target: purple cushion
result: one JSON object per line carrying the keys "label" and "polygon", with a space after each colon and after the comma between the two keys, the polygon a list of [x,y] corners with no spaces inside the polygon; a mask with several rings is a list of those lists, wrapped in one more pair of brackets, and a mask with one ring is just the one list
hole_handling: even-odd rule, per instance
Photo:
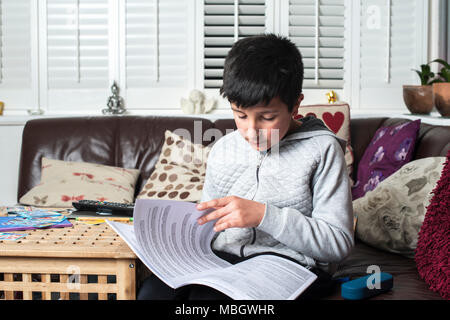
{"label": "purple cushion", "polygon": [[405,164],[411,161],[413,156],[421,120],[418,120],[405,123],[396,126],[384,127],[377,130],[372,140],[366,149],[363,156],[358,165],[357,177],[357,181],[352,188],[352,193],[353,201],[365,195],[366,192],[374,189],[382,181],[399,169]]}

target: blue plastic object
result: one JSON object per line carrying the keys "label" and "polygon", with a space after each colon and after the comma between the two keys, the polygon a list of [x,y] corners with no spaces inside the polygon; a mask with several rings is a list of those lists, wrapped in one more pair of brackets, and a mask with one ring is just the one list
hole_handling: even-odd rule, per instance
{"label": "blue plastic object", "polygon": [[350,281],[350,278],[348,277],[344,277],[340,278],[337,278],[336,281],[340,283],[344,283]]}
{"label": "blue plastic object", "polygon": [[375,273],[346,282],[341,285],[341,296],[345,299],[351,300],[355,300],[366,299],[390,290],[393,286],[393,278],[391,274],[382,272],[380,273]]}

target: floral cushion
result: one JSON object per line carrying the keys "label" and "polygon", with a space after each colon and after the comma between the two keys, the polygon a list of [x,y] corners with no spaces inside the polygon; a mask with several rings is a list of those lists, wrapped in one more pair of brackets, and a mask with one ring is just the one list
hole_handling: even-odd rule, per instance
{"label": "floral cushion", "polygon": [[128,169],[91,163],[81,162],[72,162],[42,158],[41,175],[41,180],[39,184],[30,190],[18,200],[22,204],[45,207],[71,208],[73,201],[86,200],[94,200],[127,203],[132,203],[134,200],[134,193],[135,187],[139,174],[139,170],[133,169]]}
{"label": "floral cushion", "polygon": [[357,180],[355,184],[352,188],[352,194],[353,200],[360,198],[368,191],[374,190],[378,184],[411,160],[414,154],[417,137],[420,127],[421,119],[394,126],[384,127],[377,130],[374,136],[365,151],[358,165]]}
{"label": "floral cushion", "polygon": [[300,106],[296,119],[300,119],[304,117],[312,115],[317,118],[322,120],[327,127],[339,137],[347,141],[347,144],[345,154],[345,159],[351,183],[353,185],[352,175],[353,171],[353,163],[354,161],[353,150],[351,146],[350,125],[350,108],[348,104],[332,104],[328,105],[318,105]]}
{"label": "floral cushion", "polygon": [[431,199],[431,192],[435,186],[440,176],[446,157],[430,157],[410,162],[380,183],[374,190],[368,192],[362,197],[353,201],[354,214],[358,217],[356,228],[356,237],[375,247],[410,257],[414,257],[414,251],[417,245],[418,235],[425,216],[426,209]]}
{"label": "floral cushion", "polygon": [[165,141],[161,151],[160,156],[150,177],[137,197],[139,199],[154,199],[173,200],[197,202],[201,199],[206,170],[206,162],[211,148],[206,147],[201,144],[195,144],[188,140],[166,129],[165,136]]}

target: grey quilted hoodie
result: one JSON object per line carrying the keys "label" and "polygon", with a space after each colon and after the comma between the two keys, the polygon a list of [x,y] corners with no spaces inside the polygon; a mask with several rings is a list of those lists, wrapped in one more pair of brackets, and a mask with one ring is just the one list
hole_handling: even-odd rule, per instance
{"label": "grey quilted hoodie", "polygon": [[349,179],[344,158],[345,141],[335,136],[320,120],[313,117],[305,117],[297,131],[284,137],[277,146],[266,152],[255,151],[237,130],[218,140],[212,148],[208,158],[206,175],[201,202],[232,195],[264,203],[266,208],[262,222],[255,228],[231,228],[216,234],[212,244],[214,250],[223,251],[243,257],[262,252],[273,252],[292,257],[305,266],[318,267],[330,273],[334,272],[336,263],[342,261],[350,252],[354,245],[353,224],[353,212]]}

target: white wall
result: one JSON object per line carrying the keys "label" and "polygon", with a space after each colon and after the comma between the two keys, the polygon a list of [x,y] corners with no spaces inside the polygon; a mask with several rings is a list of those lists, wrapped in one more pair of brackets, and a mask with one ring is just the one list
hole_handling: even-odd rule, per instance
{"label": "white wall", "polygon": [[[440,49],[439,44],[439,0],[429,0],[429,25],[428,48],[428,62],[438,58]],[[438,70],[438,64],[432,64],[432,70],[437,73]]]}
{"label": "white wall", "polygon": [[23,124],[1,124],[0,127],[0,206],[5,205],[14,205],[17,201],[18,177],[20,153],[22,137],[22,133],[24,126]]}

